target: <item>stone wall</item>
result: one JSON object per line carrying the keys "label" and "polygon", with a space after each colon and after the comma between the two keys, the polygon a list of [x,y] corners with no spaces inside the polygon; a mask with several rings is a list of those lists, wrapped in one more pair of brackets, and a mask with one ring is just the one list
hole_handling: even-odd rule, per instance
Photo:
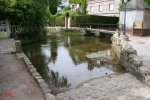
{"label": "stone wall", "polygon": [[112,46],[116,54],[124,68],[132,74],[139,80],[144,83],[148,84],[149,85],[150,80],[149,73],[147,73],[147,70],[144,70],[143,63],[142,59],[138,56],[136,50],[134,50],[130,44],[126,41],[125,41],[120,37],[119,37],[118,33],[117,33],[113,35],[112,40]]}

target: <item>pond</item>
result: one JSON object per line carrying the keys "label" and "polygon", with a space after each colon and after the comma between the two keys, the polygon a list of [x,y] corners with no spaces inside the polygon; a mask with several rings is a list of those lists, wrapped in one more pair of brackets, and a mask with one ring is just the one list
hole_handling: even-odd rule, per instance
{"label": "pond", "polygon": [[[118,73],[122,73],[123,71],[119,64],[117,64],[115,59],[111,56],[113,55],[110,41],[111,40],[92,37],[76,36],[71,37],[69,36],[50,36],[46,40],[36,43],[31,44],[24,46],[23,45],[23,49],[26,54],[41,75],[52,89],[54,94],[56,94],[65,91],[69,89],[77,88],[79,84],[88,80],[99,77],[105,76],[111,74]],[[92,58],[87,58],[89,57],[94,57]]]}

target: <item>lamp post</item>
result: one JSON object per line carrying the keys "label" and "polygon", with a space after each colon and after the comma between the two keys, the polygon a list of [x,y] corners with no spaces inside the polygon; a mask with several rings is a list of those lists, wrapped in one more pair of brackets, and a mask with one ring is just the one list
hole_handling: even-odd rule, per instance
{"label": "lamp post", "polygon": [[123,35],[126,35],[126,7],[128,0],[124,0],[124,6],[125,4],[124,13],[124,30]]}
{"label": "lamp post", "polygon": [[127,34],[126,33],[126,7],[128,0],[124,0],[124,6],[125,4],[124,11],[124,24],[123,31],[121,37],[121,39],[125,41],[129,41],[129,38]]}

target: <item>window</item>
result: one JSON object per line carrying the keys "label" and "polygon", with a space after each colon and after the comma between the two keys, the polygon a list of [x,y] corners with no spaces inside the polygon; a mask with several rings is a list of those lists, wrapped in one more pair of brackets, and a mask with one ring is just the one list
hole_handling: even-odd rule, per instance
{"label": "window", "polygon": [[114,4],[110,4],[109,6],[109,10],[112,11],[114,10]]}
{"label": "window", "polygon": [[90,12],[94,12],[94,7],[92,6],[91,5]]}
{"label": "window", "polygon": [[103,10],[103,9],[102,5],[99,5],[99,11],[102,12]]}

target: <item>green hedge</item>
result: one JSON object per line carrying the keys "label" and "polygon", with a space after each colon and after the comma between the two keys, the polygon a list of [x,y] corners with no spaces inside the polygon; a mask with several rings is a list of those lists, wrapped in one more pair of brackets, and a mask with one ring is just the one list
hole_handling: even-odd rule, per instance
{"label": "green hedge", "polygon": [[[110,17],[102,16],[88,15],[82,15],[78,16],[72,16],[71,19],[71,26],[73,27],[77,27],[81,26],[82,27],[86,27],[87,25],[92,27],[95,28],[99,26],[97,25],[105,24],[103,25],[108,24],[117,24],[119,20],[119,18],[117,17]],[[65,17],[63,16],[53,16],[51,17],[50,26],[64,26],[65,24]]]}
{"label": "green hedge", "polygon": [[88,15],[83,15],[79,16],[72,16],[71,21],[72,26],[84,25],[82,26],[86,25],[84,26],[89,25],[90,25],[94,27],[94,25],[97,26],[95,25],[102,24],[117,24],[119,20],[119,18],[117,17],[110,17],[102,16]]}
{"label": "green hedge", "polygon": [[51,25],[49,26],[64,26],[65,24],[65,17],[63,16],[51,16],[51,19],[49,24]]}

